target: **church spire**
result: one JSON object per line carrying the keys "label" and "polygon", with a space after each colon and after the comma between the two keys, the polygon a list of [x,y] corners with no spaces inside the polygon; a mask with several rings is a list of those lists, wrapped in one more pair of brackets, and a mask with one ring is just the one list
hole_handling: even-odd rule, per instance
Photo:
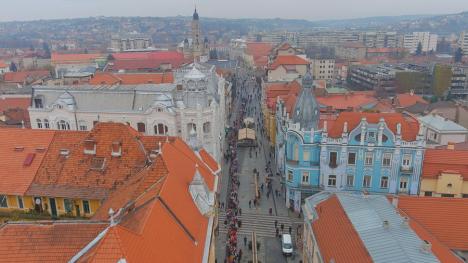
{"label": "church spire", "polygon": [[195,7],[193,15],[193,20],[199,20],[199,14],[198,16],[196,5],[195,6]]}

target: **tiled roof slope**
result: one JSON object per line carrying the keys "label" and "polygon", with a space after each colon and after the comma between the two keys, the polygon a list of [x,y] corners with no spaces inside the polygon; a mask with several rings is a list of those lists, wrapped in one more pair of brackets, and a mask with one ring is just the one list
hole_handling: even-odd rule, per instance
{"label": "tiled roof slope", "polygon": [[333,259],[335,263],[360,263],[373,262],[368,252],[336,196],[333,196],[318,204],[315,209],[317,210],[318,219],[311,224],[322,256],[325,262],[329,262]]}
{"label": "tiled roof slope", "polygon": [[344,123],[347,122],[348,124],[348,131],[351,131],[358,126],[362,118],[366,118],[368,123],[373,123],[375,124],[379,122],[380,118],[384,118],[386,124],[391,131],[395,134],[397,130],[397,124],[400,123],[401,125],[402,139],[406,141],[413,141],[415,140],[419,130],[419,125],[417,121],[413,118],[404,115],[399,113],[375,113],[353,112],[343,112],[339,114],[339,115],[334,124],[328,132],[329,136],[334,138],[341,137],[343,129]]}
{"label": "tiled roof slope", "polygon": [[90,85],[116,85],[114,84],[128,85],[147,84],[149,83],[154,84],[169,83],[173,83],[174,79],[172,73],[131,73],[121,74],[106,72],[101,73],[96,73],[90,81]]}
{"label": "tiled roof slope", "polygon": [[[139,139],[139,133],[127,125],[119,123],[98,123],[91,132],[73,132],[67,131],[57,132],[42,165],[28,193],[32,195],[43,192],[50,196],[61,197],[68,192],[76,198],[103,198],[106,192],[127,180],[144,168],[147,162],[147,155],[143,145]],[[96,155],[84,154],[86,140],[94,141],[96,145]],[[121,157],[111,157],[113,143],[119,143],[121,147]],[[104,158],[104,164],[102,169],[96,169],[92,164],[100,159],[97,158]],[[68,157],[62,156],[59,152],[64,149],[69,150]]]}
{"label": "tiled roof slope", "polygon": [[428,102],[424,100],[421,96],[413,94],[414,93],[406,93],[402,94],[397,94],[396,97],[397,102],[399,107],[403,107],[404,108],[409,107],[418,103],[424,104],[428,104]]}
{"label": "tiled roof slope", "polygon": [[18,108],[27,110],[31,103],[31,98],[11,98],[7,97],[5,98],[1,98],[0,101],[0,112],[3,112],[9,109],[11,109]]}
{"label": "tiled roof slope", "polygon": [[427,149],[425,153],[425,157],[423,163],[423,167],[422,176],[425,178],[437,178],[441,172],[445,172],[449,171],[461,174],[464,180],[468,180],[468,151],[464,150],[437,149],[436,149]]}
{"label": "tiled roof slope", "polygon": [[10,72],[5,73],[3,78],[5,82],[15,83],[22,84],[26,82],[28,82],[32,83],[32,82],[37,80],[46,78],[50,76],[50,72],[46,70],[34,70],[30,71]]}
{"label": "tiled roof slope", "polygon": [[275,60],[270,66],[271,69],[275,69],[280,66],[283,65],[307,65],[311,63],[307,60],[299,56],[295,55],[281,55],[283,56],[278,56]]}
{"label": "tiled roof slope", "polygon": [[452,250],[468,251],[468,199],[460,198],[447,198],[425,197],[413,197],[399,196],[398,208],[423,227],[432,235]]}
{"label": "tiled roof slope", "polygon": [[77,54],[79,53],[73,54],[65,54],[57,53],[53,52],[51,56],[51,63],[53,64],[66,63],[64,64],[71,63],[83,63],[94,62],[95,60],[105,56],[102,54],[97,53],[83,54]]}
{"label": "tiled roof slope", "polygon": [[[0,193],[11,195],[23,195],[29,187],[33,180],[38,170],[54,137],[54,131],[35,130],[27,129],[5,128],[0,128],[0,161],[2,169],[0,169]],[[27,163],[29,157],[31,161]]]}
{"label": "tiled roof slope", "polygon": [[33,223],[3,224],[0,228],[0,262],[6,262],[10,263],[19,262],[66,262],[78,251],[91,241],[108,225],[107,222],[102,223],[85,221],[78,221],[70,222],[56,221],[52,222]]}

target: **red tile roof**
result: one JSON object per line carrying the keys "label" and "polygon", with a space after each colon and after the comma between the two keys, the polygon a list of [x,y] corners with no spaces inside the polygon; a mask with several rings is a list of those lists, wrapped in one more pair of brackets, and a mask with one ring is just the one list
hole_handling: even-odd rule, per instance
{"label": "red tile roof", "polygon": [[276,103],[278,97],[285,102],[286,112],[291,113],[293,107],[294,107],[296,99],[302,87],[298,81],[291,81],[293,82],[271,83],[267,83],[266,88],[266,103],[271,112],[276,110]]}
{"label": "red tile roof", "polygon": [[[17,195],[23,196],[30,186],[46,154],[48,148],[54,137],[55,131],[8,128],[0,128],[0,136],[1,140],[0,147],[1,164],[0,175],[0,194]],[[34,157],[30,165],[25,165],[24,163],[29,154]]]}
{"label": "red tile roof", "polygon": [[401,124],[402,139],[406,141],[413,141],[415,140],[419,130],[419,123],[414,118],[404,115],[400,113],[375,113],[353,112],[343,112],[340,113],[333,126],[329,129],[328,134],[330,137],[335,138],[341,137],[345,121],[348,123],[348,130],[349,132],[358,126],[362,118],[365,117],[368,123],[379,123],[380,118],[384,118],[387,126],[395,135],[398,122]]}
{"label": "red tile roof", "polygon": [[450,198],[428,197],[419,197],[399,196],[398,208],[402,211],[418,224],[428,231],[431,235],[448,247],[453,250],[457,250],[468,251],[468,199],[464,198]]}
{"label": "red tile roof", "polygon": [[354,110],[361,110],[365,106],[373,105],[377,104],[377,99],[373,96],[365,94],[355,93],[349,93],[347,94],[340,94],[317,97],[317,100],[321,106],[322,105],[326,107],[331,107],[335,110],[346,110],[350,108]]}
{"label": "red tile roof", "polygon": [[360,263],[373,262],[368,251],[367,250],[346,214],[337,197],[334,194],[333,196],[318,204],[315,209],[316,209],[318,218],[312,222],[312,228],[324,262],[329,262],[333,259],[335,263]]}
{"label": "red tile roof", "polygon": [[8,65],[2,60],[0,60],[0,68],[7,68],[10,66]]}
{"label": "red tile roof", "polygon": [[419,103],[428,104],[428,102],[418,95],[410,93],[405,93],[403,94],[397,94],[396,99],[397,106],[405,108],[416,104]]}
{"label": "red tile roof", "polygon": [[173,83],[174,80],[172,72],[164,73],[127,73],[123,74],[106,72],[96,73],[90,81],[90,85],[112,85],[119,84],[126,85],[149,84]]}
{"label": "red tile roof", "polygon": [[32,71],[28,71],[12,72],[8,72],[4,74],[4,82],[13,83],[24,84],[24,83],[28,84],[38,80],[50,77],[50,72],[46,70],[36,70]]}
{"label": "red tile roof", "polygon": [[203,161],[213,172],[217,172],[220,168],[218,164],[214,158],[204,149],[201,149],[199,152],[200,156]]}
{"label": "red tile roof", "polygon": [[427,178],[436,178],[443,172],[460,174],[464,180],[468,180],[468,151],[464,150],[437,149],[427,149],[425,153],[425,157],[423,163],[422,177]]}
{"label": "red tile roof", "polygon": [[4,98],[0,98],[0,112],[3,112],[9,109],[13,109],[18,108],[27,110],[31,103],[31,98],[18,98],[10,97],[12,98],[6,97]]}
{"label": "red tile roof", "polygon": [[97,53],[83,54],[67,54],[55,53],[55,52],[51,54],[51,62],[53,65],[58,64],[62,64],[83,63],[90,63],[95,62],[96,59],[105,57],[105,55]]}
{"label": "red tile roof", "polygon": [[311,63],[308,60],[296,55],[283,55],[281,56],[277,56],[277,57],[274,62],[270,65],[270,69],[275,69],[280,66],[289,65],[307,65]]}
{"label": "red tile roof", "polygon": [[87,221],[66,222],[62,221],[36,223],[6,224],[0,226],[0,258],[0,262],[7,262],[11,263],[16,262],[67,262],[72,256],[95,238],[107,225],[107,223],[94,223]]}
{"label": "red tile roof", "polygon": [[247,44],[246,53],[254,57],[254,58],[257,57],[268,56],[272,50],[273,49],[273,45],[271,43],[261,42],[248,42]]}
{"label": "red tile roof", "polygon": [[141,59],[162,60],[183,60],[184,58],[183,53],[182,53],[175,51],[155,51],[153,52],[131,52],[113,53],[112,56],[115,60],[137,60]]}

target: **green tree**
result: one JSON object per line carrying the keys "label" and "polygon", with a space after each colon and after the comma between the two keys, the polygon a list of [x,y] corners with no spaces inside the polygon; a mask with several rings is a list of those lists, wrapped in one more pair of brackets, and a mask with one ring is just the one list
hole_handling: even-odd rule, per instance
{"label": "green tree", "polygon": [[51,54],[49,46],[46,42],[43,42],[43,49],[45,53],[46,58],[50,58],[51,56]]}
{"label": "green tree", "polygon": [[419,41],[415,54],[418,56],[422,55],[422,43],[420,42]]}
{"label": "green tree", "polygon": [[458,48],[455,53],[454,55],[454,59],[455,63],[460,63],[462,62],[463,54],[463,50],[460,48]]}
{"label": "green tree", "polygon": [[435,96],[439,97],[443,97],[448,90],[451,85],[452,73],[451,67],[446,65],[437,64],[434,68],[433,78],[432,83],[432,89]]}
{"label": "green tree", "polygon": [[401,72],[396,72],[395,77],[395,85],[398,93],[406,93],[412,90],[419,93],[425,93],[423,89],[427,86],[426,85],[427,74],[423,72],[409,71],[399,71]]}

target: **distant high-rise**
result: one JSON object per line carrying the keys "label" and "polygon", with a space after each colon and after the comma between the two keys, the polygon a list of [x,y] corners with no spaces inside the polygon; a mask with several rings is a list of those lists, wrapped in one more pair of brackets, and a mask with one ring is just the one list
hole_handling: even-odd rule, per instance
{"label": "distant high-rise", "polygon": [[409,50],[410,53],[415,53],[419,45],[420,42],[421,44],[422,50],[420,51],[424,52],[435,51],[437,47],[437,43],[438,35],[434,34],[432,34],[429,32],[412,32],[414,33],[404,35],[403,42],[403,47]]}
{"label": "distant high-rise", "polygon": [[464,31],[466,32],[462,32],[460,36],[459,43],[460,48],[463,50],[463,54],[466,56],[468,56],[468,31]]}

